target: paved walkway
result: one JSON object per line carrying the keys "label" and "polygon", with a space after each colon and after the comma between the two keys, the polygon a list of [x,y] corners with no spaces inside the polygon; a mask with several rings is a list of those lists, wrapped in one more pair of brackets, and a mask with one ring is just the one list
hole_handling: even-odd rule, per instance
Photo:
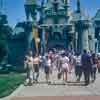
{"label": "paved walkway", "polygon": [[[75,76],[73,72],[70,74],[69,74],[68,78],[69,76],[69,82],[65,84],[64,84],[62,80],[57,80],[57,72],[54,72],[52,76],[51,77],[51,84],[49,84],[45,83],[44,77],[45,77],[43,73],[43,71],[40,75],[39,82],[38,84],[33,84],[33,86],[26,86],[22,85],[7,98],[3,99],[6,100],[35,100],[33,99],[39,100],[39,97],[37,96],[83,96],[87,96],[87,97],[88,98],[88,96],[96,96],[97,99],[98,100],[100,100],[100,99],[97,98],[99,98],[98,95],[99,97],[100,95],[100,74],[97,73],[97,79],[95,83],[92,83],[88,86],[82,86],[83,84],[83,82],[79,83],[76,83],[75,80]],[[46,100],[47,98],[44,99],[45,98],[41,97],[43,98],[43,100]],[[73,97],[72,99],[68,99],[70,100],[74,100]],[[84,100],[86,99],[79,99],[80,100]],[[83,81],[83,76],[82,79],[81,81]],[[87,99],[85,100],[89,100],[90,99]],[[64,100],[65,97],[63,97]],[[57,98],[53,99],[56,100],[56,99]],[[93,97],[92,99],[94,100]],[[57,100],[59,100],[58,98]]]}

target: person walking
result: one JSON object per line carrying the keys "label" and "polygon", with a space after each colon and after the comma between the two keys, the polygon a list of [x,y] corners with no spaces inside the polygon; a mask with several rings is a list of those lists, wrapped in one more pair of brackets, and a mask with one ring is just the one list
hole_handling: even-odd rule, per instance
{"label": "person walking", "polygon": [[84,50],[81,58],[82,66],[83,71],[84,75],[85,82],[85,86],[89,85],[90,81],[91,70],[92,66],[92,61],[91,56],[92,55],[88,54],[87,50]]}
{"label": "person walking", "polygon": [[92,81],[93,83],[96,79],[96,75],[97,67],[98,60],[95,53],[93,53],[92,56],[92,60],[93,64],[92,65],[92,69],[91,73]]}
{"label": "person walking", "polygon": [[30,50],[28,54],[27,56],[26,54],[26,60],[25,58],[24,65],[26,66],[24,66],[27,72],[27,75],[25,85],[32,85],[33,81],[33,72],[34,74],[33,62],[32,51]]}
{"label": "person walking", "polygon": [[58,72],[57,76],[58,80],[61,79],[62,73],[62,56],[60,54],[57,59],[57,68]]}
{"label": "person walking", "polygon": [[37,83],[38,82],[39,72],[39,64],[40,60],[38,54],[36,54],[33,60],[34,68],[35,73],[34,74],[34,79]]}
{"label": "person walking", "polygon": [[51,60],[47,54],[45,61],[45,78],[47,83],[49,83],[50,75],[50,70],[51,64]]}
{"label": "person walking", "polygon": [[74,57],[75,57],[73,52],[70,52],[66,55],[68,55],[70,66],[69,70],[70,72],[71,73],[74,67]]}
{"label": "person walking", "polygon": [[82,75],[82,70],[81,57],[80,53],[76,53],[76,55],[74,59],[75,59],[75,74],[77,79],[75,80],[78,81],[80,82],[80,79]]}
{"label": "person walking", "polygon": [[66,53],[62,54],[62,67],[63,79],[66,83],[68,79],[69,66],[69,58],[64,54]]}
{"label": "person walking", "polygon": [[98,58],[98,62],[97,66],[98,70],[98,73],[100,73],[100,55]]}

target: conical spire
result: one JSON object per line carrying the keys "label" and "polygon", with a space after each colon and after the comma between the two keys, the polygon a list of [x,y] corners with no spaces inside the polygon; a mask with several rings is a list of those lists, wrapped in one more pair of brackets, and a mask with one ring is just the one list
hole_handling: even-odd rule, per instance
{"label": "conical spire", "polygon": [[3,11],[3,0],[0,0],[0,13],[4,12]]}
{"label": "conical spire", "polygon": [[77,0],[77,12],[80,13],[81,11],[81,7],[80,0]]}
{"label": "conical spire", "polygon": [[70,4],[70,0],[64,0],[64,3],[69,5]]}
{"label": "conical spire", "polygon": [[59,3],[58,0],[53,0],[53,7],[55,12],[59,11],[58,10]]}
{"label": "conical spire", "polygon": [[64,0],[65,7],[66,9],[70,9],[70,0]]}
{"label": "conical spire", "polygon": [[67,16],[70,16],[71,12],[70,5],[70,0],[64,0],[65,8]]}

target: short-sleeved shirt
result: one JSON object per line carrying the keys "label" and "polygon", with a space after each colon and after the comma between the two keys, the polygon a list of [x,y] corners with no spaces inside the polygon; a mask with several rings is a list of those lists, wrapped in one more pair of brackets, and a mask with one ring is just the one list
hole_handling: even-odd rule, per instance
{"label": "short-sleeved shirt", "polygon": [[35,64],[39,64],[40,59],[38,58],[40,57],[35,57],[33,60],[34,65]]}
{"label": "short-sleeved shirt", "polygon": [[75,61],[75,65],[78,66],[76,65],[80,66],[82,65],[81,62],[81,56],[76,56],[74,57]]}
{"label": "short-sleeved shirt", "polygon": [[50,67],[51,65],[51,59],[47,59],[46,62],[46,67]]}
{"label": "short-sleeved shirt", "polygon": [[83,54],[81,58],[82,65],[85,67],[86,66],[91,66],[92,62],[91,64],[91,55],[90,55],[86,53],[87,54]]}

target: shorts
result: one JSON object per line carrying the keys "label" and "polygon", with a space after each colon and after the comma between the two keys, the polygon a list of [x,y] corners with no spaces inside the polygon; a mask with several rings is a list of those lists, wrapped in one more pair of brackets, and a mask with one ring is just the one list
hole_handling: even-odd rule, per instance
{"label": "shorts", "polygon": [[35,72],[39,72],[39,65],[38,64],[34,64],[34,70]]}
{"label": "shorts", "polygon": [[45,74],[49,74],[50,68],[47,66],[45,66]]}

